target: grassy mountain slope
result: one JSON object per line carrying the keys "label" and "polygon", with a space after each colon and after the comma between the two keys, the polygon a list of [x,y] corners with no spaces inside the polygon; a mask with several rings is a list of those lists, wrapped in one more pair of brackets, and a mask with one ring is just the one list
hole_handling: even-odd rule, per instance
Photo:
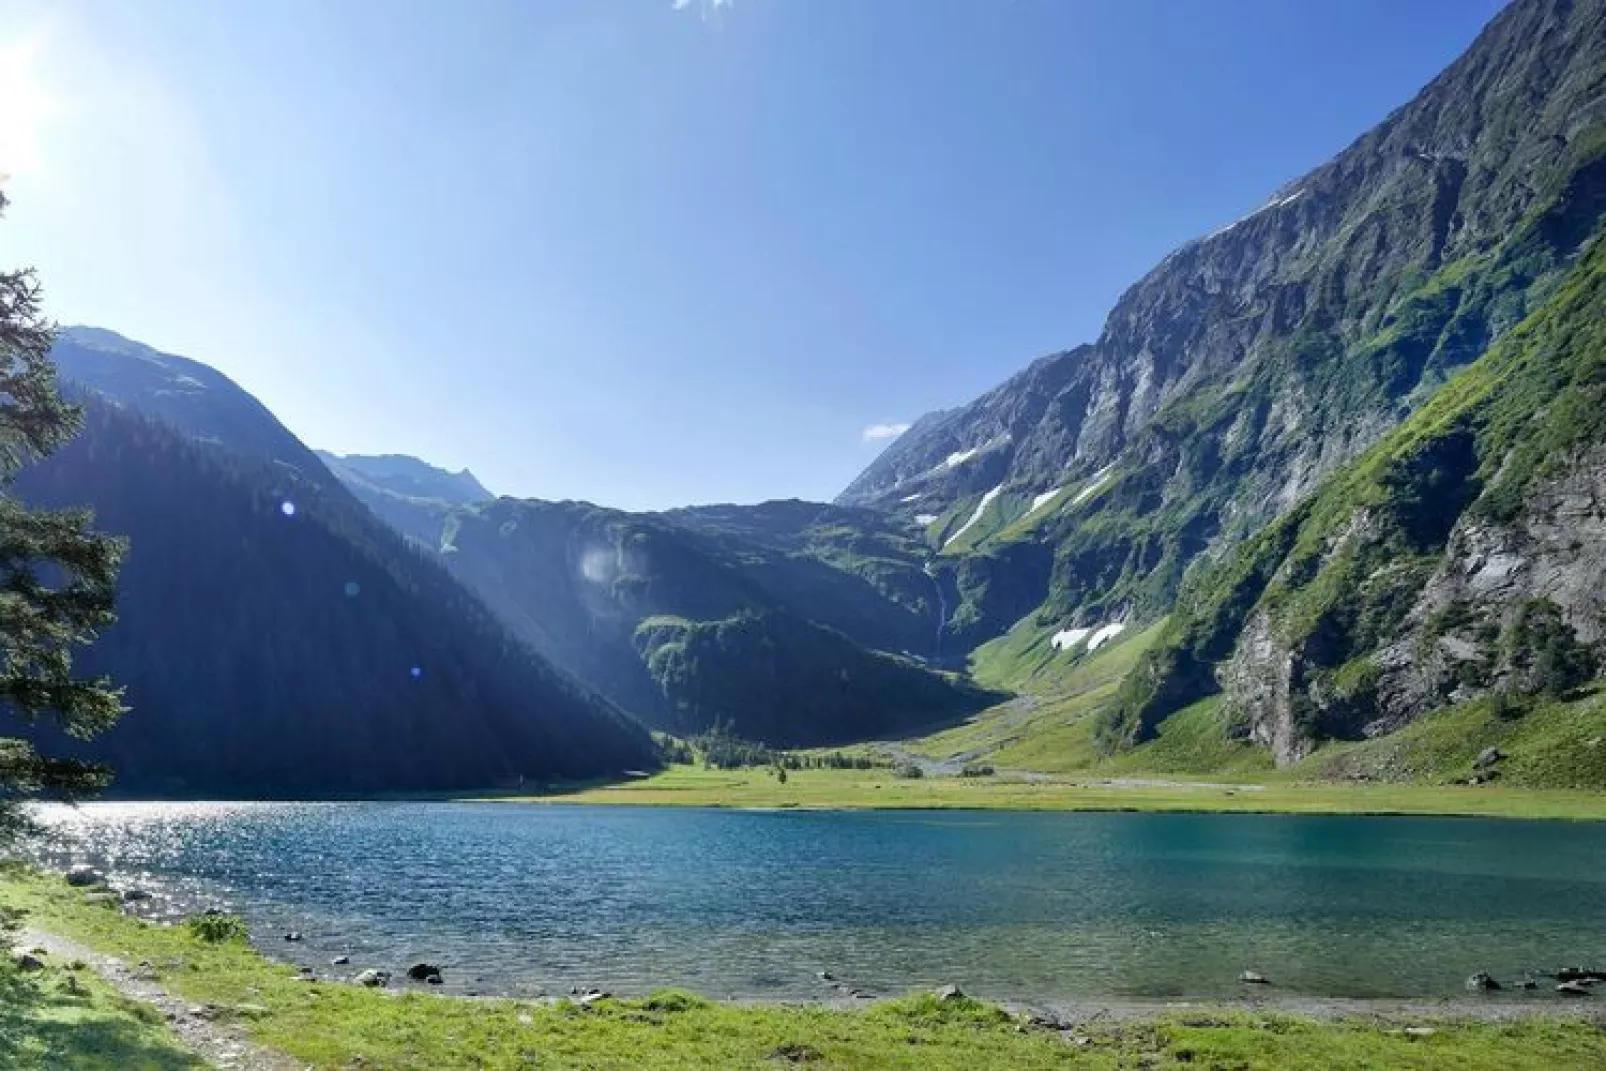
{"label": "grassy mountain slope", "polygon": [[[1325,739],[1379,735],[1439,706],[1494,691],[1518,707],[1537,693],[1565,693],[1592,678],[1600,661],[1606,546],[1598,509],[1606,469],[1606,249],[1596,240],[1544,305],[1376,447],[1327,483],[1323,490],[1189,586],[1160,641],[1126,684],[1120,713],[1105,726],[1112,744],[1142,739],[1177,708],[1225,687],[1224,731],[1263,741],[1282,762],[1298,762]],[[1561,198],[1599,213],[1606,200],[1606,172],[1584,168],[1588,186]],[[1556,217],[1541,213],[1535,228]]]}
{"label": "grassy mountain slope", "polygon": [[719,621],[692,622],[676,618],[650,618],[639,627],[635,637],[648,670],[668,702],[675,727],[693,731],[718,724],[739,735],[778,746],[815,746],[857,741],[958,718],[984,707],[992,697],[979,690],[967,688],[912,661],[865,649],[838,632],[782,611],[742,614]]}
{"label": "grassy mountain slope", "polygon": [[814,744],[869,737],[957,716],[986,704],[986,695],[914,661],[881,652],[931,651],[937,637],[937,590],[922,570],[919,543],[875,514],[797,502],[708,507],[659,514],[632,514],[583,503],[504,500],[452,513],[446,541],[446,562],[517,632],[554,661],[654,726],[691,733],[720,723],[773,744]]}

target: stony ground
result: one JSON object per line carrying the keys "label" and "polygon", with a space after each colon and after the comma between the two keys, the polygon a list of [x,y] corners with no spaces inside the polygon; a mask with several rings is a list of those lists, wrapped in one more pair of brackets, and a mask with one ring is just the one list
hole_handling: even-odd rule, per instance
{"label": "stony ground", "polygon": [[215,1008],[192,1004],[175,996],[145,975],[148,969],[99,953],[80,943],[43,930],[25,929],[18,941],[18,949],[44,949],[47,955],[61,962],[83,961],[125,996],[151,1005],[161,1012],[172,1029],[195,1054],[217,1068],[256,1071],[299,1071],[308,1066],[249,1040],[237,1022],[220,1018]]}

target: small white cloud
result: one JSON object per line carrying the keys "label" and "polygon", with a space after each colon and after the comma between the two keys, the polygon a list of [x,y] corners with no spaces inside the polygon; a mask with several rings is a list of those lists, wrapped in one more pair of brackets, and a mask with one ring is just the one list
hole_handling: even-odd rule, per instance
{"label": "small white cloud", "polygon": [[862,436],[865,441],[875,441],[891,439],[900,436],[909,429],[910,424],[905,422],[876,423],[863,429]]}
{"label": "small white cloud", "polygon": [[735,0],[671,0],[671,10],[678,12],[688,10],[695,6],[699,10],[702,17],[706,19],[712,14],[723,8],[729,8]]}

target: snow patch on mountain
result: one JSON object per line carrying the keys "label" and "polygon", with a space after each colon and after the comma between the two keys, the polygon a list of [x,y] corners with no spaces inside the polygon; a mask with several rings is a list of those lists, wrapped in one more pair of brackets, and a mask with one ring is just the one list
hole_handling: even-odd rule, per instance
{"label": "snow patch on mountain", "polygon": [[1088,640],[1087,649],[1090,653],[1112,640],[1122,633],[1126,627],[1124,623],[1110,623],[1095,631]]}
{"label": "snow patch on mountain", "polygon": [[980,447],[953,452],[945,460],[942,467],[952,469],[976,456],[980,451]]}
{"label": "snow patch on mountain", "polygon": [[1086,652],[1092,653],[1122,633],[1126,628],[1125,624],[1112,622],[1101,626],[1063,629],[1053,634],[1050,640],[1051,646],[1054,650],[1062,652],[1071,650],[1086,641]]}
{"label": "snow patch on mountain", "polygon": [[944,549],[951,544],[972,527],[979,522],[988,506],[996,499],[1003,489],[1003,485],[1001,483],[985,493],[970,517],[962,527],[952,534],[944,543]]}
{"label": "snow patch on mountain", "polygon": [[1065,488],[1063,486],[1057,486],[1050,490],[1034,496],[1031,508],[1027,514],[1035,513],[1056,496]]}
{"label": "snow patch on mountain", "polygon": [[1051,647],[1057,651],[1066,651],[1080,643],[1094,631],[1089,628],[1069,628],[1055,633],[1051,638]]}
{"label": "snow patch on mountain", "polygon": [[1110,475],[1115,467],[1114,462],[1094,474],[1089,485],[1077,494],[1072,500],[1071,505],[1080,505],[1104,488],[1109,481]]}

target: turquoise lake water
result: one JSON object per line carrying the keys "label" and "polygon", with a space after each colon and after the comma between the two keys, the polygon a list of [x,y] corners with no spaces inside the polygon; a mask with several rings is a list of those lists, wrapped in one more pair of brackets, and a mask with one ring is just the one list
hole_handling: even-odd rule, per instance
{"label": "turquoise lake water", "polygon": [[1260,970],[1283,995],[1399,998],[1461,995],[1465,976],[1484,968],[1503,978],[1574,963],[1606,963],[1606,824],[1352,817],[934,812],[822,813],[484,804],[107,803],[42,809],[49,862],[91,861],[162,895],[151,910],[174,915],[216,902],[244,914],[265,951],[330,973],[329,958],[349,953],[353,966],[400,968],[419,958],[445,964],[449,991],[507,994],[566,993],[571,986],[599,986],[625,994],[678,985],[718,997],[839,998],[816,973],[829,970],[840,984],[882,995],[951,982],[982,996],[1033,1001],[1241,996],[1240,970]]}

